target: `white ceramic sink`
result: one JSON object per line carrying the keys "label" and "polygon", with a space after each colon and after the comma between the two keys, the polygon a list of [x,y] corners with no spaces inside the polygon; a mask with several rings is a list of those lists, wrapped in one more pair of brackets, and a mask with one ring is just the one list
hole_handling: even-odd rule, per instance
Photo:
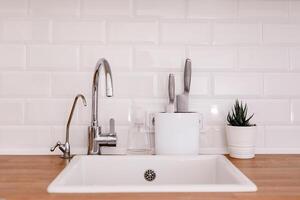
{"label": "white ceramic sink", "polygon": [[[90,193],[113,192],[243,192],[256,191],[257,189],[254,183],[252,182],[244,175],[225,157],[221,155],[178,156],[101,156],[75,156],[65,168],[48,187],[48,192],[53,193]],[[155,179],[151,181],[147,181],[144,176],[146,170],[153,170],[156,175]]]}

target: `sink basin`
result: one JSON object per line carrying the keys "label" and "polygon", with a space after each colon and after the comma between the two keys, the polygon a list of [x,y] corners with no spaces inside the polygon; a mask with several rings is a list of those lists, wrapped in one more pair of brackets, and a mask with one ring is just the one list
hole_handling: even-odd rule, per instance
{"label": "sink basin", "polygon": [[256,186],[225,157],[221,155],[178,156],[103,156],[75,156],[70,162],[48,187],[48,192],[53,193],[92,193],[115,192],[248,192],[257,190]]}

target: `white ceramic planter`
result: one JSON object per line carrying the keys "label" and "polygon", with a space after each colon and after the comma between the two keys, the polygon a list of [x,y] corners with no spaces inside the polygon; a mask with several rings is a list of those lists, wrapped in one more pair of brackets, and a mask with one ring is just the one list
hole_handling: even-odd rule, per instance
{"label": "white ceramic planter", "polygon": [[231,126],[227,125],[226,130],[228,148],[230,156],[234,158],[247,159],[253,158],[255,155],[255,139],[257,130],[256,126],[243,127],[235,126]]}

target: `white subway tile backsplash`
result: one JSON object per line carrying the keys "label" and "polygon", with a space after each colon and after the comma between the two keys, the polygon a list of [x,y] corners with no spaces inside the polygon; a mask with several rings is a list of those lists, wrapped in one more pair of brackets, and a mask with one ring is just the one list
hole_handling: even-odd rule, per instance
{"label": "white subway tile backsplash", "polygon": [[280,43],[299,43],[300,41],[300,25],[298,24],[264,24],[263,27],[263,39],[264,43],[275,43],[273,44]]}
{"label": "white subway tile backsplash", "polygon": [[227,1],[219,0],[189,0],[188,3],[188,18],[233,18],[237,16],[237,0],[225,0]]}
{"label": "white subway tile backsplash", "polygon": [[266,99],[265,99],[263,100],[245,100],[246,103],[247,101],[248,107],[248,111],[249,115],[253,113],[254,113],[254,116],[252,121],[255,123],[262,124],[277,124],[282,123],[286,124],[290,123],[291,119],[290,102],[289,100]]}
{"label": "white subway tile backsplash", "polygon": [[81,3],[81,7],[82,5],[81,11],[83,16],[99,16],[103,17],[110,16],[130,16],[131,14],[131,4],[130,0],[82,0]]}
{"label": "white subway tile backsplash", "polygon": [[190,110],[192,111],[196,111],[202,114],[203,116],[204,124],[205,126],[210,125],[224,125],[225,123],[227,114],[234,102],[234,100],[228,99],[191,99],[190,102]]}
{"label": "white subway tile backsplash", "polygon": [[181,47],[167,46],[140,46],[135,48],[135,54],[134,52],[135,61],[135,65],[136,69],[143,69],[147,68],[152,70],[159,69],[178,69],[183,67],[184,66],[185,58],[185,48]]}
{"label": "white subway tile backsplash", "polygon": [[21,69],[25,67],[26,63],[26,49],[24,45],[0,45],[0,69]]}
{"label": "white subway tile backsplash", "polygon": [[[203,147],[208,147],[220,149],[226,149],[226,136],[225,127],[223,126],[209,126],[204,129],[204,134],[200,134],[202,135],[202,140],[205,140],[206,146]],[[202,142],[203,144],[203,141],[200,141],[200,146]]]}
{"label": "white subway tile backsplash", "polygon": [[49,21],[45,20],[7,20],[3,22],[3,32],[2,34],[3,40],[8,41],[22,41],[26,42],[30,41],[37,42],[45,42],[49,41],[50,37],[50,26]]}
{"label": "white subway tile backsplash", "polygon": [[6,125],[9,124],[22,124],[23,122],[23,105],[22,101],[18,100],[0,100],[0,109],[2,114],[0,116],[0,124]]}
{"label": "white subway tile backsplash", "polygon": [[79,14],[79,1],[81,0],[50,0],[52,1],[46,0],[30,0],[30,13],[32,16],[41,17],[57,17],[61,16],[66,17],[71,17],[78,16]]}
{"label": "white subway tile backsplash", "polygon": [[233,47],[190,47],[189,52],[189,56],[192,60],[193,68],[208,69],[228,69],[236,67],[237,63],[237,48]]}
{"label": "white subway tile backsplash", "polygon": [[259,153],[278,152],[296,153],[300,151],[299,139],[300,111],[300,47],[300,28],[299,22],[300,5],[299,1],[269,0],[136,0],[0,0],[0,135],[0,153],[48,154],[50,146],[65,136],[65,126],[75,95],[82,92],[87,98],[88,106],[84,107],[80,101],[76,108],[71,127],[71,145],[74,153],[86,153],[87,144],[87,128],[91,120],[91,96],[93,72],[98,59],[106,57],[112,69],[114,88],[114,98],[105,98],[104,71],[101,71],[99,102],[99,117],[104,131],[108,130],[109,118],[115,118],[118,137],[118,147],[103,149],[108,153],[125,153],[130,117],[135,107],[140,107],[152,115],[164,111],[168,100],[168,73],[175,73],[177,95],[183,93],[183,72],[185,58],[192,59],[192,76],[190,96],[190,110],[202,113],[201,148],[203,153],[227,153],[225,131],[226,117],[236,98],[248,103],[249,114],[254,112],[253,122],[258,126],[257,145]]}
{"label": "white subway tile backsplash", "polygon": [[257,96],[262,94],[263,86],[262,88],[263,79],[262,75],[257,73],[216,73],[214,76],[214,94],[217,95],[232,95],[237,96],[241,95],[242,96],[255,95]]}
{"label": "white subway tile backsplash", "polygon": [[48,73],[28,72],[4,72],[0,74],[0,96],[5,97],[46,97],[49,95],[50,85],[50,80],[49,75]]}
{"label": "white subway tile backsplash", "polygon": [[119,42],[124,43],[157,43],[158,39],[158,24],[157,22],[147,21],[141,21],[139,22],[108,22],[107,32],[108,40],[109,41],[115,43]]}
{"label": "white subway tile backsplash", "polygon": [[81,64],[80,64],[82,69],[93,70],[94,70],[95,66],[97,62],[100,58],[105,58],[109,61],[111,68],[112,66],[113,71],[118,70],[125,71],[130,69],[132,60],[132,52],[131,47],[125,46],[113,45],[115,46],[106,46],[88,45],[85,45],[81,46]]}
{"label": "white subway tile backsplash", "polygon": [[51,93],[52,97],[69,97],[74,98],[77,94],[81,93],[85,95],[86,96],[90,96],[91,94],[92,82],[92,78],[93,74],[91,73],[71,73],[67,72],[69,73],[53,73],[51,77],[51,89],[52,87]]}
{"label": "white subway tile backsplash", "polygon": [[0,152],[3,154],[49,154],[49,149],[53,144],[51,135],[50,128],[46,126],[0,126]]}
{"label": "white subway tile backsplash", "polygon": [[298,1],[292,1],[288,2],[290,3],[290,11],[289,13],[290,17],[299,17],[300,15],[300,11],[299,13],[300,7],[300,2]]}
{"label": "white subway tile backsplash", "polygon": [[211,41],[211,27],[209,23],[161,23],[161,42],[164,43],[185,44],[209,44]]}
{"label": "white subway tile backsplash", "polygon": [[261,69],[288,69],[289,67],[289,57],[288,50],[287,48],[262,47],[242,47],[240,48],[239,49],[239,67],[244,68],[248,68],[260,70]]}
{"label": "white subway tile backsplash", "polygon": [[54,21],[53,24],[53,40],[59,42],[101,42],[103,43],[105,39],[105,27],[104,21]]}
{"label": "white subway tile backsplash", "polygon": [[157,0],[150,0],[152,1],[144,0],[135,0],[136,6],[135,4],[136,10],[136,15],[139,16],[155,16],[165,18],[184,18],[185,14],[185,4],[184,0],[163,0],[165,1]]}
{"label": "white subway tile backsplash", "polygon": [[292,122],[298,123],[299,121],[300,123],[300,101],[299,99],[295,99],[291,101],[291,116]]}
{"label": "white subway tile backsplash", "polygon": [[293,148],[299,148],[300,146],[299,139],[300,141],[300,127],[298,126],[267,126],[265,130],[266,144],[265,144],[267,148],[288,148],[286,149]]}
{"label": "white subway tile backsplash", "polygon": [[71,45],[70,46],[66,45],[33,45],[29,46],[29,57],[28,55],[29,60],[29,64],[28,64],[30,69],[51,70],[71,70],[76,69],[78,65],[79,47]]}
{"label": "white subway tile backsplash", "polygon": [[114,75],[114,90],[115,88],[114,95],[117,97],[138,98],[149,98],[154,96],[154,79],[155,81],[153,74],[149,73],[149,74],[144,73],[141,73],[137,74],[118,74]]}
{"label": "white subway tile backsplash", "polygon": [[[168,102],[167,99],[135,99],[137,100],[133,100],[132,105],[133,105],[132,112],[134,112],[134,108],[140,108],[142,109],[149,114],[149,118],[150,118],[152,114],[159,112],[163,112],[165,111],[165,107]],[[152,123],[151,119],[148,120],[151,120],[147,123]]]}
{"label": "white subway tile backsplash", "polygon": [[299,70],[300,68],[300,48],[291,48],[290,51],[290,61],[291,69],[295,70]]}
{"label": "white subway tile backsplash", "polygon": [[222,44],[220,45],[227,44],[259,44],[261,41],[261,27],[259,24],[249,23],[216,23],[215,25],[214,23],[213,34],[214,38],[213,39],[213,44]]}
{"label": "white subway tile backsplash", "polygon": [[0,0],[0,15],[7,16],[26,16],[27,14],[28,4],[28,0]]}
{"label": "white subway tile backsplash", "polygon": [[264,148],[265,146],[265,127],[263,126],[259,126],[258,124],[257,128],[256,143],[256,150],[257,152],[257,148]]}
{"label": "white subway tile backsplash", "polygon": [[[64,125],[67,123],[67,119],[69,115],[73,101],[73,99],[30,99],[25,102],[25,122],[26,124],[35,125]],[[77,120],[76,114],[74,112],[73,121],[72,119],[73,122]]]}
{"label": "white subway tile backsplash", "polygon": [[268,73],[270,74],[265,74],[264,79],[264,93],[265,95],[278,96],[296,96],[300,95],[299,84],[300,86],[300,74],[296,73]]}
{"label": "white subway tile backsplash", "polygon": [[242,17],[287,17],[288,15],[289,7],[289,3],[288,1],[268,0],[270,1],[252,0],[246,0],[248,1],[241,0],[243,1],[239,1],[239,16]]}
{"label": "white subway tile backsplash", "polygon": [[210,85],[211,82],[210,75],[206,73],[193,73],[192,75],[192,79],[191,83],[190,92],[191,95],[209,95],[210,93],[211,86]]}

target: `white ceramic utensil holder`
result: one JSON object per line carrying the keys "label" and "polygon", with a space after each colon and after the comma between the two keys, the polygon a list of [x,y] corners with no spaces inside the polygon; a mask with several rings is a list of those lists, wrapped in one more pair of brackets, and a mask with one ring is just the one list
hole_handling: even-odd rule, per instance
{"label": "white ceramic utensil holder", "polygon": [[180,154],[189,155],[197,155],[199,152],[199,114],[195,112],[188,113],[157,113],[155,117],[155,153],[158,155],[176,155]]}

